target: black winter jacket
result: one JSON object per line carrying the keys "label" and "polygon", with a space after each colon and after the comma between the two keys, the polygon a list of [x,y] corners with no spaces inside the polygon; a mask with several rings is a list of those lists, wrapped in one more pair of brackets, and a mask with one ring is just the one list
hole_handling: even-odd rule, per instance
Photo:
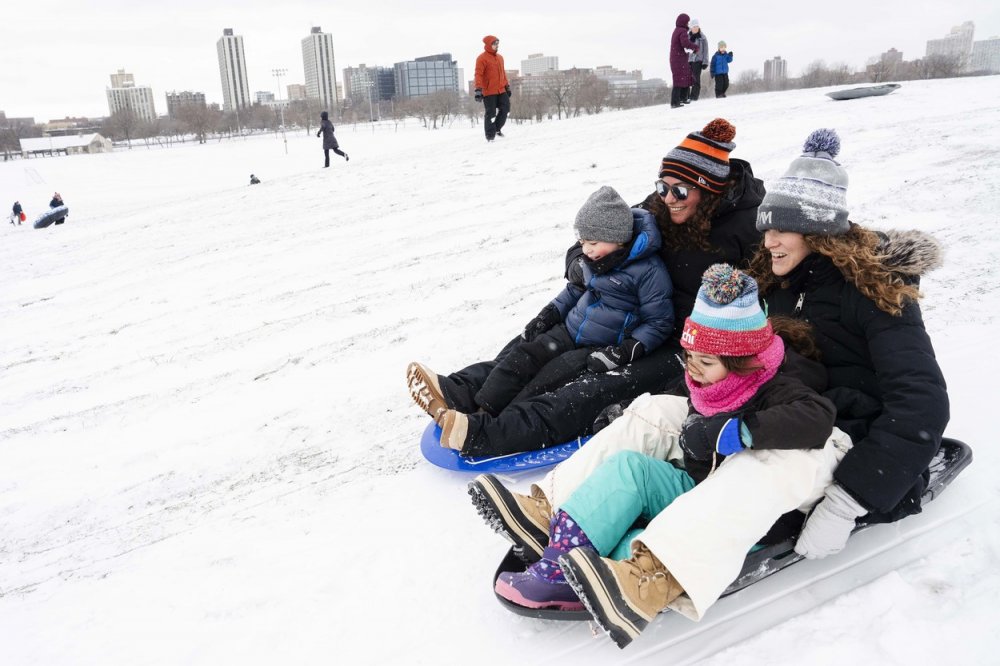
{"label": "black winter jacket", "polygon": [[[733,415],[741,418],[751,433],[754,450],[777,449],[822,449],[832,432],[836,413],[833,403],[819,394],[826,386],[826,374],[819,363],[804,358],[792,350],[788,350],[783,365],[776,376],[761,386],[751,399]],[[685,470],[698,484],[708,477],[713,465],[718,466],[725,457],[720,455],[715,459],[696,459],[686,452],[684,458]],[[686,384],[681,380],[670,392],[679,395],[689,396]],[[689,415],[698,413],[690,406]],[[796,437],[790,438],[788,433],[795,433]]]}
{"label": "black winter jacket", "polygon": [[[949,402],[945,382],[916,302],[906,306],[899,317],[884,312],[848,282],[828,258],[815,253],[808,256],[779,287],[764,295],[769,314],[793,315],[813,324],[823,363],[828,368],[830,388],[824,393],[837,407],[837,426],[850,435],[854,445],[835,471],[835,480],[871,512],[868,522],[891,521],[920,511],[920,497],[926,485],[928,466],[939,447],[949,416]],[[933,239],[919,232],[887,234],[883,249],[890,263],[902,274],[916,276],[940,263],[940,251]]]}

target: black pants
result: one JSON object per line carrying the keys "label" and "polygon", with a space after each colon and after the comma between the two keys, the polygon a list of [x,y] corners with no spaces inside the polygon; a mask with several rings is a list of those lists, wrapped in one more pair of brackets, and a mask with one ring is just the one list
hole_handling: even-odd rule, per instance
{"label": "black pants", "polygon": [[[325,162],[325,167],[329,167],[330,161],[330,149],[324,148]],[[346,154],[337,147],[332,148],[333,152],[341,156],[346,158]]]}
{"label": "black pants", "polygon": [[510,111],[510,96],[505,92],[496,95],[484,96],[483,100],[484,108],[484,129],[487,140],[493,140],[497,132],[499,132],[505,124],[508,115]]}
{"label": "black pants", "polygon": [[690,90],[689,99],[695,101],[699,99],[700,94],[702,66],[702,62],[690,62],[689,64],[693,81]]}
{"label": "black pants", "polygon": [[541,334],[531,341],[521,341],[507,348],[507,352],[495,365],[489,373],[475,397],[475,402],[488,413],[495,416],[501,413],[542,370],[551,361],[576,347],[565,326],[561,324]]}
{"label": "black pants", "polygon": [[664,345],[619,371],[595,374],[584,371],[588,349],[579,349],[568,352],[550,362],[498,416],[474,412],[477,408],[474,397],[493,369],[516,344],[515,339],[502,351],[496,360],[477,363],[451,375],[439,377],[443,393],[449,404],[460,411],[469,413],[468,437],[462,453],[469,456],[498,455],[541,449],[592,433],[593,423],[603,409],[610,404],[632,399],[646,392],[660,392],[680,376],[684,370],[676,357],[680,348]]}
{"label": "black pants", "polygon": [[715,95],[717,98],[726,96],[726,92],[729,86],[729,74],[718,74],[714,77],[715,83]]}
{"label": "black pants", "polygon": [[673,86],[671,93],[671,107],[674,108],[681,106],[683,102],[687,99],[690,88],[688,87],[683,87]]}

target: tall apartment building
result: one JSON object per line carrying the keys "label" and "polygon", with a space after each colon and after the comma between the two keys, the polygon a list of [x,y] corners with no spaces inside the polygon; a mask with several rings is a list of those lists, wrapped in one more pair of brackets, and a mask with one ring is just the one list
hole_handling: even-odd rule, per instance
{"label": "tall apartment building", "polygon": [[156,120],[156,115],[152,89],[146,86],[135,86],[132,74],[126,73],[121,69],[115,74],[111,74],[112,87],[107,89],[107,96],[110,116],[125,111],[133,113],[142,120],[151,121]]}
{"label": "tall apartment building", "polygon": [[963,69],[967,69],[970,64],[973,48],[974,25],[973,21],[967,21],[959,26],[953,27],[948,35],[944,38],[927,41],[925,56],[953,56],[961,58],[964,65]]}
{"label": "tall apartment building", "polygon": [[317,26],[311,29],[310,35],[301,41],[305,76],[305,84],[308,97],[320,100],[325,109],[332,111],[340,107],[340,98],[337,83],[332,35],[321,31],[321,27]]}
{"label": "tall apartment building", "polygon": [[226,28],[217,43],[217,49],[224,104],[223,108],[226,113],[251,106],[251,96],[247,78],[246,62],[244,50],[243,37],[234,35],[232,28]]}
{"label": "tall apartment building", "polygon": [[970,71],[983,72],[1000,73],[1000,37],[991,37],[990,39],[977,41],[973,43]]}
{"label": "tall apartment building", "polygon": [[404,98],[421,97],[443,90],[459,92],[461,72],[457,67],[457,62],[453,60],[450,53],[444,53],[430,56],[419,57],[412,61],[399,62],[394,64],[395,87],[397,96]]}
{"label": "tall apartment building", "polygon": [[177,118],[180,112],[185,108],[197,107],[206,108],[206,101],[204,93],[187,91],[179,92],[174,91],[166,93],[167,111],[168,116],[172,118]]}
{"label": "tall apartment building", "polygon": [[288,84],[286,87],[287,95],[287,99],[291,101],[305,100],[307,97],[306,86],[303,84]]}
{"label": "tall apartment building", "polygon": [[527,59],[521,60],[521,72],[523,76],[527,76],[549,72],[558,71],[558,56],[546,56],[539,53],[537,54],[530,54]]}
{"label": "tall apartment building", "polygon": [[772,59],[765,61],[764,66],[763,78],[766,83],[777,83],[787,78],[787,62],[778,55]]}
{"label": "tall apartment building", "polygon": [[119,88],[134,87],[135,84],[133,75],[124,71],[123,69],[119,69],[116,73],[110,75],[112,88]]}

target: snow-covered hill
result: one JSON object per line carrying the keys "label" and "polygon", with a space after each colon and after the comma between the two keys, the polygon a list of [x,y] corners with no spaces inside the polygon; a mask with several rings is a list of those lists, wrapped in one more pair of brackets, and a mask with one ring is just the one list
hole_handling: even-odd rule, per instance
{"label": "snow-covered hill", "polygon": [[[337,127],[338,140],[353,159],[323,169],[319,140],[305,132],[279,137],[0,163],[0,202],[21,200],[30,219],[23,227],[0,224],[0,664],[427,663],[673,663],[667,617],[623,653],[585,624],[544,623],[510,615],[492,599],[491,576],[507,545],[482,525],[464,491],[468,477],[430,467],[415,446],[427,418],[411,403],[404,386],[405,363],[418,359],[443,373],[492,355],[558,291],[574,213],[591,191],[610,183],[632,202],[648,194],[662,156],[688,133],[723,115],[737,127],[735,156],[748,160],[765,182],[781,175],[812,128],[835,127],[842,137],[852,219],[877,228],[919,228],[933,233],[946,245],[946,265],[924,280],[924,314],[951,389],[953,419],[948,434],[974,445],[976,461],[955,483],[952,511],[981,504],[955,532],[881,577],[827,603],[807,587],[797,616],[746,640],[737,620],[705,642],[726,651],[708,659],[711,664],[986,663],[1000,650],[994,599],[1000,594],[1000,528],[995,421],[1000,329],[1000,77],[908,83],[889,97],[834,103],[820,89],[703,100],[679,110],[659,107],[509,128],[490,145],[466,119],[434,132],[408,124]],[[28,227],[58,189],[71,210],[67,224],[39,231]],[[251,171],[264,182],[247,186]]]}

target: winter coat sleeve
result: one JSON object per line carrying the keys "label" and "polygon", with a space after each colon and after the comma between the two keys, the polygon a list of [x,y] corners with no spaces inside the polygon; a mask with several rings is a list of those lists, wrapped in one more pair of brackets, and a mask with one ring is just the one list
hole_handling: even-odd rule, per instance
{"label": "winter coat sleeve", "polygon": [[895,317],[877,308],[874,302],[855,291],[853,298],[843,298],[841,317],[846,321],[859,325],[866,339],[881,398],[882,411],[871,424],[865,437],[855,442],[835,472],[835,480],[869,510],[887,513],[893,510],[913,487],[936,453],[949,418],[949,401],[945,382],[923,323],[919,307],[915,302],[907,305],[900,316]]}
{"label": "winter coat sleeve", "polygon": [[584,286],[584,278],[582,266],[580,259],[583,255],[582,246],[577,242],[566,251],[565,264],[565,277],[567,281],[582,287]]}
{"label": "winter coat sleeve", "polygon": [[763,406],[747,414],[743,420],[751,434],[753,449],[822,449],[832,432],[836,416],[836,409],[832,402],[805,386],[801,381],[784,373],[780,373],[760,390],[767,392]]}
{"label": "winter coat sleeve", "polygon": [[565,321],[568,313],[577,303],[585,292],[584,288],[576,284],[568,283],[563,291],[550,302],[559,312],[561,320]]}
{"label": "winter coat sleeve", "polygon": [[640,324],[629,335],[643,344],[647,354],[664,343],[673,331],[674,315],[672,298],[673,292],[671,279],[665,265],[658,257],[653,257],[647,269],[638,279],[638,291]]}

